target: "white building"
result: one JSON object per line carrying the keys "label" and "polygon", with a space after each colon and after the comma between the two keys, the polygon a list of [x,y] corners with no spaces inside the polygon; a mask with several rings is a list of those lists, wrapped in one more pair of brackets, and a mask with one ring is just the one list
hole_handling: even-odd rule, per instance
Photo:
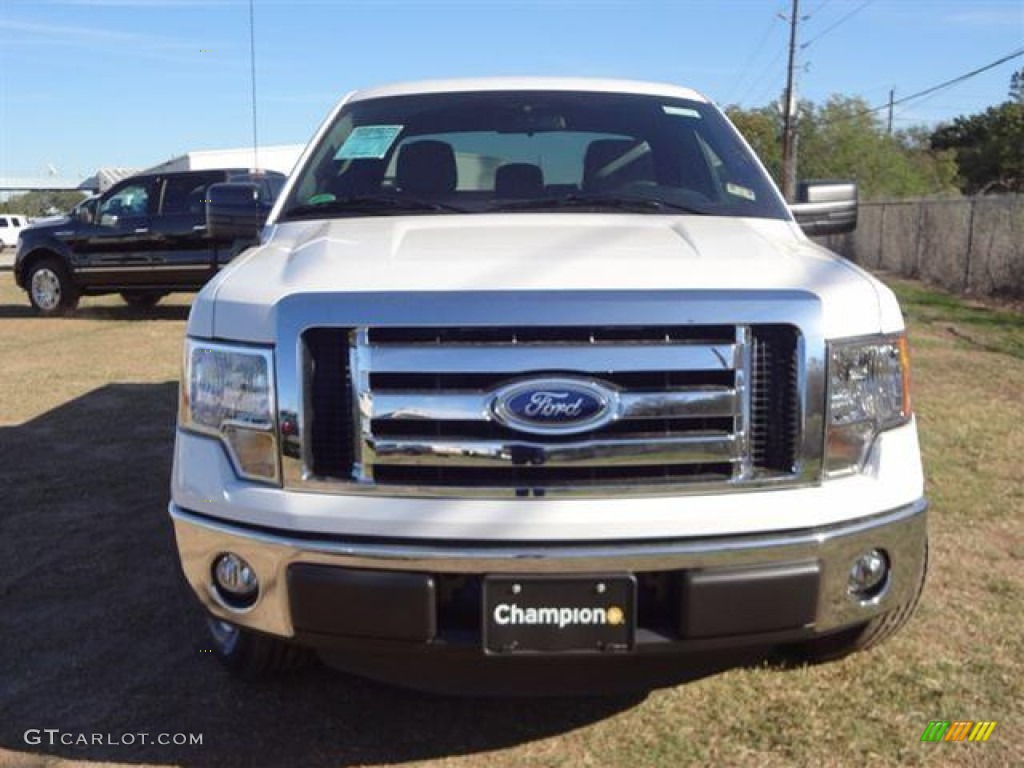
{"label": "white building", "polygon": [[260,146],[255,154],[252,147],[232,149],[192,151],[170,159],[165,162],[146,169],[141,173],[155,173],[169,171],[203,170],[223,168],[256,168],[290,174],[305,145]]}

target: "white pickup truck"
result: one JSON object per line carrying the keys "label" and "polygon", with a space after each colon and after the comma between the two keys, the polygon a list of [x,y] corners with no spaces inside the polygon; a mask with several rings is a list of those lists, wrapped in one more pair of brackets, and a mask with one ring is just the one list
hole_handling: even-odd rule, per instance
{"label": "white pickup truck", "polygon": [[207,213],[210,231],[260,240],[200,291],[188,321],[170,508],[184,574],[208,612],[214,652],[236,673],[251,676],[296,664],[316,652],[329,664],[392,682],[434,689],[524,692],[663,685],[685,678],[695,659],[743,649],[821,661],[875,644],[907,622],[922,590],[927,560],[926,509],[903,320],[893,293],[875,279],[807,238],[856,226],[855,185],[809,181],[789,208],[739,133],[706,97],[683,87],[621,81],[529,78],[445,81],[390,86],[348,94],[317,131],[262,229],[251,184],[211,187]]}

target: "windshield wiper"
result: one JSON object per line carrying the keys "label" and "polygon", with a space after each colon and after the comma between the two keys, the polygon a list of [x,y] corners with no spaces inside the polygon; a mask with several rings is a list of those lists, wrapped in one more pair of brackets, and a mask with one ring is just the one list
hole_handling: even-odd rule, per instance
{"label": "windshield wiper", "polygon": [[675,211],[696,214],[707,214],[708,211],[659,199],[622,194],[600,193],[575,193],[566,196],[515,201],[496,205],[490,210],[505,211],[560,208],[600,208],[629,211],[659,212],[668,211]]}
{"label": "windshield wiper", "polygon": [[315,203],[310,203],[294,206],[284,212],[283,218],[303,218],[346,213],[356,214],[393,215],[415,211],[428,211],[466,213],[464,209],[442,203],[414,198],[383,195],[369,195],[365,196],[354,196]]}

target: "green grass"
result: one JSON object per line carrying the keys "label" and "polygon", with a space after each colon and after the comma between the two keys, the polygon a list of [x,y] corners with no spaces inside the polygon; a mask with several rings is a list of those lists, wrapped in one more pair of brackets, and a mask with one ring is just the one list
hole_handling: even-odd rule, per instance
{"label": "green grass", "polygon": [[[0,675],[18,684],[9,700],[0,684],[0,712],[28,727],[58,727],[113,732],[176,729],[206,733],[202,749],[150,751],[28,750],[16,728],[0,726],[0,766],[98,764],[114,761],[166,765],[271,764],[259,749],[289,754],[292,765],[567,766],[845,766],[849,765],[1004,766],[1024,764],[1024,487],[1019,468],[1024,451],[1024,315],[981,307],[903,280],[892,281],[907,314],[914,358],[914,395],[930,501],[931,568],[920,609],[901,634],[872,651],[818,667],[737,669],[652,694],[636,705],[604,711],[587,702],[467,702],[419,697],[315,674],[251,687],[230,682],[193,648],[202,640],[198,617],[187,612],[162,504],[166,501],[167,465],[177,376],[187,297],[176,297],[153,313],[130,312],[116,299],[88,299],[75,319],[38,320],[25,309],[25,297],[0,273],[0,348],[6,359],[0,370],[0,424],[7,427],[8,509],[1,518],[28,521],[5,527],[8,587],[3,613],[17,630],[4,640],[12,662]],[[920,735],[933,719],[997,720],[998,724],[985,744],[922,744]],[[44,585],[91,567],[91,577],[66,593]],[[107,573],[121,557],[131,580]]]}
{"label": "green grass", "polygon": [[1024,359],[1024,313],[1003,310],[965,301],[959,297],[906,280],[892,279],[887,281],[898,297],[907,319],[922,326],[934,326],[944,329],[963,343]]}

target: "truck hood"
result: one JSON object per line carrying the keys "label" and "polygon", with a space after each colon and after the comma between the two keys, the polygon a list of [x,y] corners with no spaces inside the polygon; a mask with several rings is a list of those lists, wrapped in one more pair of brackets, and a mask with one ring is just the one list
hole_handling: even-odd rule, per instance
{"label": "truck hood", "polygon": [[69,224],[72,220],[70,216],[66,214],[56,214],[36,219],[25,228],[36,230],[47,228],[55,228]]}
{"label": "truck hood", "polygon": [[804,238],[789,221],[693,216],[570,213],[502,214],[354,218],[283,223],[268,229],[264,244],[239,257],[198,295],[189,322],[190,335],[271,343],[275,338],[276,314],[281,302],[309,295],[368,293],[573,291],[808,292],[820,298],[826,339],[902,329],[902,319],[892,294],[871,276]]}

